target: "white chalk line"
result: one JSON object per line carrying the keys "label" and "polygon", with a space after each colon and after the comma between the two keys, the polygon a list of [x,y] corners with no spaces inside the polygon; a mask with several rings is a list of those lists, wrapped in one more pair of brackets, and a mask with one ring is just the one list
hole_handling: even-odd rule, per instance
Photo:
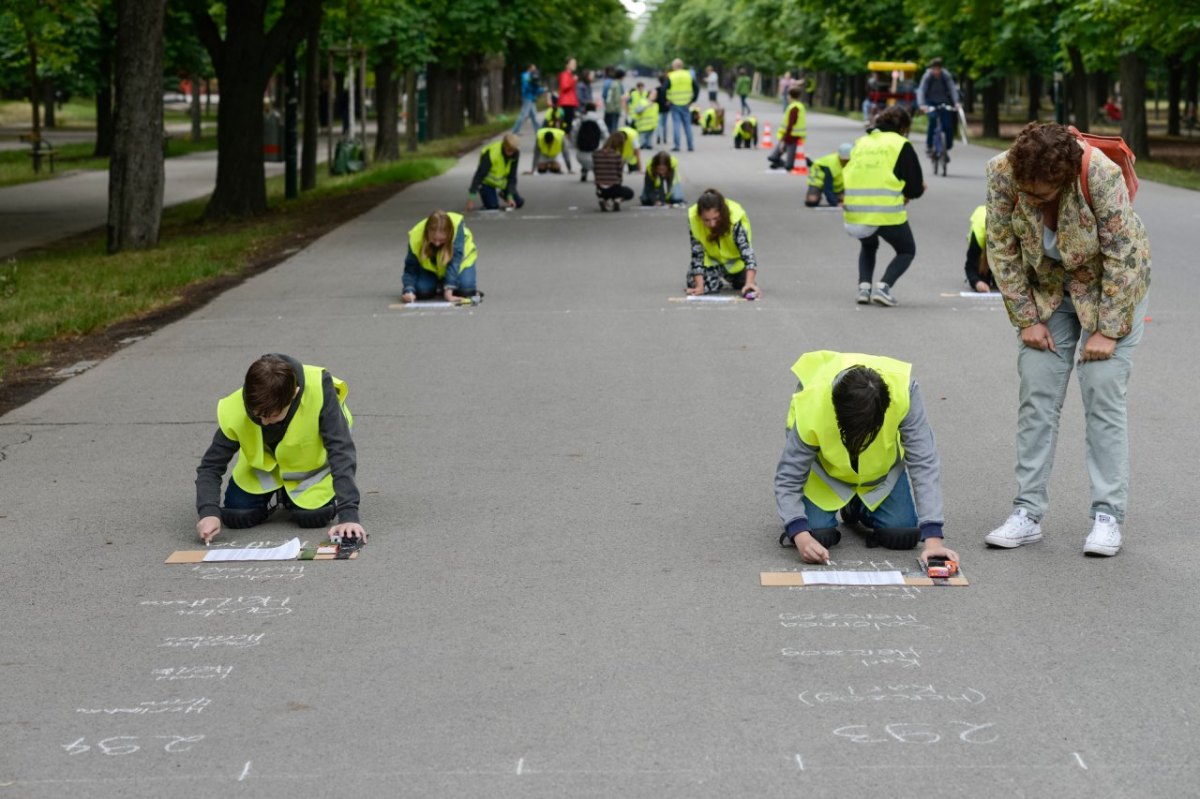
{"label": "white chalk line", "polygon": [[520,776],[523,774],[524,764],[524,758],[520,758],[517,763],[516,772],[517,775]]}
{"label": "white chalk line", "polygon": [[1073,752],[1072,754],[1080,767],[1085,770],[1088,770],[1088,767],[1078,752]]}
{"label": "white chalk line", "polygon": [[250,770],[251,766],[251,761],[247,761],[238,779],[239,782],[244,781]]}

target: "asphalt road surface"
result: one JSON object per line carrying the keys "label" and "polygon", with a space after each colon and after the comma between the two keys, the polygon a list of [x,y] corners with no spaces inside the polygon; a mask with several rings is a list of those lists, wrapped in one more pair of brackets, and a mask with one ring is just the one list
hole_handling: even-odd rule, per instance
{"label": "asphalt road surface", "polygon": [[[1133,488],[1123,552],[1108,560],[1082,556],[1090,524],[1078,388],[1068,391],[1043,543],[1011,551],[987,551],[981,538],[1011,510],[1017,337],[998,301],[960,297],[969,213],[983,201],[986,148],[955,146],[950,172],[909,208],[919,252],[891,308],[855,306],[857,243],[843,233],[839,212],[802,208],[803,178],[767,173],[764,151],[733,151],[728,137],[696,137],[696,152],[680,154],[689,202],[710,185],[743,204],[752,220],[762,299],[721,305],[679,304],[689,256],[684,210],[601,211],[578,177],[522,177],[523,211],[470,216],[485,302],[475,309],[396,309],[407,229],[434,208],[462,208],[475,155],[439,178],[411,189],[204,307],[0,419],[0,529],[4,542],[0,797],[677,796],[1190,796],[1197,786],[1197,555],[1193,484],[1198,452],[1194,242],[1200,211],[1195,193],[1144,183],[1136,202],[1155,248],[1150,317],[1130,387]],[[884,354],[913,362],[940,446],[949,544],[962,555],[968,588],[762,588],[758,573],[801,569],[794,551],[780,548],[771,484],[794,380],[788,369],[801,352],[824,348]],[[250,361],[274,350],[326,367],[349,383],[368,545],[357,561],[197,566],[163,564],[173,550],[195,549],[193,471],[214,430],[216,399],[237,387]],[[843,568],[911,568],[916,554],[868,549],[849,531],[832,555]],[[862,131],[855,121],[810,114],[809,155],[821,156]],[[260,529],[219,538],[228,545],[316,539],[278,514]],[[761,103],[760,116],[776,126],[781,112]]]}

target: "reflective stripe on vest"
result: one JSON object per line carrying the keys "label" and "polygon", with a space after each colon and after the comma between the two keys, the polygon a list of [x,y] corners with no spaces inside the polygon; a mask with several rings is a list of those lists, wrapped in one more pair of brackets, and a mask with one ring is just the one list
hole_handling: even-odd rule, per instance
{"label": "reflective stripe on vest", "polygon": [[833,191],[837,194],[842,194],[844,189],[843,180],[843,166],[837,152],[834,152],[815,160],[810,171],[808,182],[811,187],[824,188],[826,171],[832,175],[833,185]]}
{"label": "reflective stripe on vest", "polygon": [[507,187],[508,176],[512,162],[503,152],[503,139],[489,145],[482,150],[490,157],[490,170],[481,183],[490,187],[502,189]]}
{"label": "reflective stripe on vest", "polygon": [[[904,452],[900,439],[899,427],[910,406],[911,364],[881,356],[827,351],[805,353],[791,368],[801,383],[801,390],[793,395],[787,422],[789,429],[794,428],[803,444],[817,451],[803,494],[820,508],[831,512],[845,506],[856,494],[870,510],[875,510],[891,491],[904,468],[903,461]],[[859,456],[857,473],[851,466],[851,458],[842,441],[832,400],[833,382],[842,371],[854,365],[867,366],[880,374],[889,391],[890,399],[882,427],[875,439]]]}
{"label": "reflective stripe on vest", "polygon": [[[540,129],[536,132],[536,146],[543,157],[552,159],[557,157],[562,151],[565,134],[563,130],[556,128],[545,127]],[[548,146],[544,139],[546,134],[550,134],[552,141]]]}
{"label": "reflective stripe on vest", "polygon": [[786,125],[791,113],[792,109],[797,109],[797,117],[793,128],[790,133],[785,129],[781,135],[785,137],[789,136],[797,138],[806,138],[806,110],[804,105],[798,101],[794,101],[790,103],[785,111],[784,120],[784,124]]}
{"label": "reflective stripe on vest", "polygon": [[692,235],[704,248],[704,266],[723,265],[729,274],[735,274],[745,269],[745,264],[733,236],[734,228],[741,222],[749,243],[751,236],[751,226],[742,206],[737,202],[726,199],[730,218],[730,229],[716,242],[709,241],[708,229],[699,218],[698,206],[694,204],[688,209],[689,223]]}
{"label": "reflective stripe on vest", "polygon": [[692,101],[693,93],[693,78],[687,70],[679,69],[669,73],[668,78],[670,85],[667,95],[667,99],[673,106],[688,107]]}
{"label": "reflective stripe on vest", "polygon": [[[428,219],[424,219],[409,231],[409,248],[424,270],[434,273],[439,280],[444,279],[449,263],[441,264],[434,260],[425,259],[422,254],[425,231]],[[452,226],[449,241],[442,246],[453,248],[456,239],[461,226],[464,236],[463,257],[459,268],[460,272],[474,265],[477,259],[477,251],[471,231],[463,225],[463,215],[455,212],[447,212]]]}
{"label": "reflective stripe on vest", "polygon": [[842,173],[845,188],[844,207],[844,221],[848,224],[877,225],[900,225],[907,221],[903,194],[904,182],[895,176],[894,169],[901,151],[908,140],[896,133],[875,130],[856,141],[850,160]]}
{"label": "reflective stripe on vest", "polygon": [[[331,472],[319,427],[324,398],[322,382],[324,371],[321,367],[304,365],[304,388],[300,396],[300,401],[283,437],[271,453],[263,443],[262,428],[246,413],[242,388],[219,400],[218,421],[223,435],[240,445],[231,476],[240,489],[252,494],[264,494],[283,487],[296,505],[307,510],[324,506],[335,497]],[[345,382],[333,377],[333,383],[348,424],[353,424],[353,417],[344,402],[349,389]]]}
{"label": "reflective stripe on vest", "polygon": [[983,249],[986,245],[986,205],[980,205],[975,209],[970,218],[970,235],[973,235],[977,244]]}

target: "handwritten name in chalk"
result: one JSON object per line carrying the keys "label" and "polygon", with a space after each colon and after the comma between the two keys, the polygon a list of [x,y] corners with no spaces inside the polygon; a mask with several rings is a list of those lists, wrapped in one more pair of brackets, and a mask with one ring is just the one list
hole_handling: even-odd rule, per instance
{"label": "handwritten name in chalk", "polygon": [[231,597],[211,597],[194,600],[146,600],[139,603],[140,605],[160,607],[177,607],[176,615],[207,617],[241,614],[263,616],[278,616],[290,614],[294,608],[289,607],[290,597],[275,598],[268,596],[240,596],[235,598]]}
{"label": "handwritten name in chalk", "polygon": [[805,629],[818,628],[845,629],[870,629],[879,630],[904,627],[915,629],[929,629],[928,625],[921,624],[913,615],[882,614],[794,613],[784,613],[779,615],[781,626],[787,628]]}
{"label": "handwritten name in chalk", "polygon": [[101,739],[92,744],[85,743],[88,738],[82,737],[71,743],[62,746],[68,755],[79,755],[89,752],[111,756],[120,756],[129,755],[145,750],[156,750],[160,746],[164,752],[175,754],[190,751],[195,744],[204,740],[204,735],[158,735],[154,736],[115,736]]}
{"label": "handwritten name in chalk", "polygon": [[893,743],[932,745],[942,742],[976,744],[992,744],[999,740],[999,735],[990,729],[995,726],[994,722],[980,724],[958,721],[935,723],[894,723],[881,726],[861,724],[842,726],[832,731],[832,735],[860,744]]}
{"label": "handwritten name in chalk", "polygon": [[820,657],[843,657],[858,658],[865,667],[896,665],[905,669],[921,667],[920,660],[921,655],[915,648],[901,649],[856,649],[834,650],[803,650],[792,648],[783,648],[780,653],[785,657],[813,658]]}
{"label": "handwritten name in chalk", "polygon": [[157,669],[151,671],[156,681],[169,680],[167,681],[197,679],[226,679],[233,670],[234,666],[211,665],[209,666],[186,666]]}
{"label": "handwritten name in chalk", "polygon": [[854,570],[875,571],[885,571],[906,570],[910,564],[897,564],[887,559],[880,561],[871,560],[867,561],[849,559],[851,560],[830,560],[827,564],[806,565],[802,571],[850,571]]}
{"label": "handwritten name in chalk", "polygon": [[807,594],[825,591],[842,591],[849,598],[861,598],[879,600],[914,600],[921,592],[921,588],[914,586],[858,586],[836,585],[816,585],[812,586],[787,586],[788,591],[802,591]]}
{"label": "handwritten name in chalk", "polygon": [[817,692],[803,691],[798,696],[799,701],[810,707],[822,704],[839,703],[883,702],[914,702],[980,704],[986,700],[986,696],[975,688],[969,688],[962,692],[948,692],[939,691],[932,685],[878,685],[864,688],[847,687],[844,692],[821,691]]}
{"label": "handwritten name in chalk", "polygon": [[256,634],[244,634],[176,637],[166,637],[159,647],[185,648],[197,649],[208,647],[221,647],[246,648],[260,646],[267,633],[258,633]]}
{"label": "handwritten name in chalk", "polygon": [[98,708],[76,708],[77,713],[96,715],[155,715],[167,713],[199,714],[212,703],[210,699],[202,697],[191,699],[179,699],[139,702],[136,707]]}
{"label": "handwritten name in chalk", "polygon": [[242,566],[219,566],[197,565],[190,571],[201,579],[208,580],[224,580],[237,579],[249,581],[282,580],[296,580],[302,578],[305,573],[305,566],[301,564],[295,564],[287,565],[274,565]]}

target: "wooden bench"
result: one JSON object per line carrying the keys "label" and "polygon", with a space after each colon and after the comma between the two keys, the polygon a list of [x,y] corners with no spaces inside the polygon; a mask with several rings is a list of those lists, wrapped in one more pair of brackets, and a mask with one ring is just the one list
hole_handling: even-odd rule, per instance
{"label": "wooden bench", "polygon": [[31,150],[29,154],[32,160],[33,169],[35,173],[40,173],[41,166],[43,158],[48,160],[50,172],[54,173],[55,159],[57,152],[50,141],[40,134],[31,132],[20,136],[20,140],[30,144]]}

